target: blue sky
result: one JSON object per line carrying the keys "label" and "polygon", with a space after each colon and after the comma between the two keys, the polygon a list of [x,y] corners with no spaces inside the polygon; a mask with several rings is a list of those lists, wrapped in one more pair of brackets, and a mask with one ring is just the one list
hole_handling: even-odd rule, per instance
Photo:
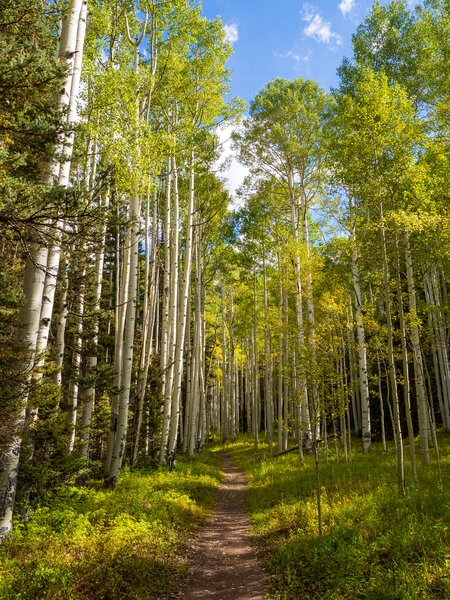
{"label": "blue sky", "polygon": [[300,0],[203,0],[204,14],[211,19],[220,14],[234,47],[235,52],[229,63],[232,70],[232,93],[243,98],[247,103],[269,81],[279,76],[290,80],[298,76],[315,79],[326,91],[337,84],[336,70],[344,56],[352,56],[351,36],[370,9],[372,0],[313,0],[307,3]]}
{"label": "blue sky", "polygon": [[[314,79],[327,90],[337,84],[336,70],[344,56],[352,56],[351,37],[358,24],[363,21],[372,4],[372,0],[321,0],[306,2],[299,0],[203,0],[203,12],[209,19],[220,15],[230,41],[235,49],[229,63],[232,73],[232,95],[241,97],[247,104],[270,80],[280,77],[291,79],[300,76],[305,79]],[[217,167],[227,158],[227,168],[221,175],[232,196],[248,173],[247,169],[238,163],[231,149],[230,136],[234,127],[226,127],[218,132],[223,151]]]}
{"label": "blue sky", "polygon": [[[344,56],[352,57],[352,35],[370,10],[374,0],[203,0],[203,13],[209,18],[221,16],[228,37],[234,48],[234,53],[229,62],[232,73],[232,95],[240,97],[248,103],[270,81],[278,77],[292,79],[299,76],[305,79],[315,79],[327,92],[338,83],[336,72]],[[248,172],[233,156],[229,140],[233,127],[228,127],[218,132],[222,147],[222,162],[226,157],[231,161],[223,175],[227,189],[233,194]],[[409,0],[410,5],[416,4],[418,0]],[[389,0],[382,0],[383,5]]]}

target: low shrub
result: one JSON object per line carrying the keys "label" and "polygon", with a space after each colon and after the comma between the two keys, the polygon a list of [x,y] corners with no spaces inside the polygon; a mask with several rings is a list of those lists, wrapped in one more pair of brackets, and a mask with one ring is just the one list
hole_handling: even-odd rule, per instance
{"label": "low shrub", "polygon": [[249,478],[248,502],[254,527],[255,538],[270,572],[273,598],[287,600],[442,600],[450,596],[449,547],[449,511],[450,467],[448,436],[441,434],[440,443],[442,477],[438,477],[435,465],[419,468],[419,485],[408,485],[404,498],[398,495],[396,486],[395,453],[391,447],[386,454],[375,444],[371,454],[354,453],[352,463],[346,464],[330,457],[327,463],[321,456],[320,474],[323,521],[323,535],[319,538],[314,465],[312,457],[306,457],[302,468],[296,452],[273,458],[263,443],[256,454],[250,439],[228,449]]}
{"label": "low shrub", "polygon": [[105,490],[100,481],[87,488],[64,486],[56,489],[39,498],[39,504],[29,509],[29,520],[25,523],[16,521],[12,533],[0,551],[0,600],[123,600],[160,598],[168,591],[184,569],[183,544],[187,537],[207,516],[213,502],[215,489],[221,477],[219,456],[205,450],[192,462],[177,458],[177,470],[170,472],[164,468],[130,471],[125,469],[115,490]]}

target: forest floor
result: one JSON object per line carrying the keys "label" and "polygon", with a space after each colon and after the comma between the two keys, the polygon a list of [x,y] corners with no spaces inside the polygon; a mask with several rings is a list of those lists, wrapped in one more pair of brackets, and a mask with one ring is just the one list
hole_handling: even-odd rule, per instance
{"label": "forest floor", "polygon": [[274,600],[444,600],[450,597],[450,435],[439,432],[441,474],[437,470],[435,450],[430,449],[431,463],[427,468],[420,464],[419,444],[416,439],[418,480],[415,486],[411,480],[407,442],[405,441],[405,469],[406,489],[403,498],[399,495],[396,484],[395,449],[391,441],[385,453],[379,442],[373,443],[372,453],[362,453],[360,440],[353,439],[352,459],[345,460],[340,443],[331,444],[327,454],[320,448],[320,473],[323,534],[319,535],[317,514],[316,481],[313,456],[305,456],[302,467],[297,451],[278,457],[270,453],[264,440],[260,441],[259,450],[255,451],[252,438],[240,436],[239,442],[225,449],[246,475],[248,483],[246,499],[250,515],[253,539],[268,575],[268,587]]}
{"label": "forest floor", "polygon": [[207,521],[216,497],[216,489],[222,479],[220,454],[206,450],[192,461],[179,457],[176,470],[169,472],[168,468],[152,467],[123,471],[118,485],[114,490],[104,489],[102,481],[91,481],[89,487],[62,485],[34,498],[27,508],[27,518],[23,520],[19,504],[12,533],[0,550],[0,600],[159,600],[174,597],[171,593],[187,572],[186,547],[195,534]]}
{"label": "forest floor", "polygon": [[87,489],[64,484],[32,500],[23,519],[19,504],[12,534],[0,550],[0,600],[200,600],[262,600],[267,589],[274,600],[443,600],[450,597],[450,435],[439,432],[441,475],[437,471],[434,449],[429,468],[418,464],[418,482],[413,486],[405,447],[406,495],[399,496],[396,484],[395,449],[391,441],[386,452],[375,442],[371,454],[363,454],[359,440],[353,440],[352,460],[345,461],[340,443],[320,450],[320,469],[323,535],[318,530],[314,457],[306,456],[302,467],[296,452],[277,457],[270,453],[264,439],[256,452],[251,437],[242,435],[236,445],[209,444],[193,461],[180,457],[173,472],[157,466],[124,471],[115,490],[104,490],[101,480],[92,482]]}
{"label": "forest floor", "polygon": [[247,482],[244,473],[238,469],[229,455],[221,454],[224,479],[218,490],[216,503],[210,519],[190,544],[190,572],[183,585],[183,590],[179,596],[185,600],[263,600],[266,578],[250,540],[250,522],[245,501]]}

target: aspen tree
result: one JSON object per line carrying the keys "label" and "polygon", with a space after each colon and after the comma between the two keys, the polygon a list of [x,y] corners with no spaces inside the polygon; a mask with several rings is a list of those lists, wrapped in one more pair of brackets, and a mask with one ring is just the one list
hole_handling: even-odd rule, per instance
{"label": "aspen tree", "polygon": [[362,310],[362,303],[359,271],[358,262],[358,250],[356,238],[355,209],[351,190],[349,190],[350,224],[350,233],[352,248],[352,271],[354,298],[355,303],[358,359],[361,406],[361,426],[363,449],[368,452],[371,448],[371,429],[368,378],[367,371],[366,346],[365,339],[364,322]]}
{"label": "aspen tree", "polygon": [[[178,323],[177,335],[175,342],[174,365],[174,376],[172,394],[170,433],[168,444],[168,449],[169,455],[173,460],[175,455],[177,439],[180,410],[181,389],[183,368],[183,351],[185,344],[187,329],[187,323],[188,301],[191,277],[193,242],[194,187],[195,177],[193,153],[191,151],[189,171],[189,184],[187,214],[186,234],[185,257],[184,267],[180,289],[180,294],[177,317]],[[195,296],[199,292],[196,285]]]}
{"label": "aspen tree", "polygon": [[[406,334],[405,318],[404,311],[403,292],[401,283],[400,266],[400,261],[398,243],[398,239],[396,235],[395,242],[395,255],[396,285],[398,309],[400,325],[400,336],[402,353],[403,371],[403,397],[405,408],[408,434],[409,450],[411,466],[411,473],[413,482],[417,483],[417,474],[415,454],[414,436],[414,432],[411,413],[410,386],[409,375],[409,361]],[[428,452],[428,439],[425,440],[426,448],[426,455]],[[422,457],[426,465],[426,457]]]}
{"label": "aspen tree", "polygon": [[226,326],[226,317],[225,294],[223,287],[221,293],[222,319],[222,375],[223,397],[222,425],[223,439],[223,443],[228,442],[229,432],[229,399],[228,376],[228,358],[227,349]]}
{"label": "aspen tree", "polygon": [[271,332],[268,320],[268,303],[267,286],[266,263],[265,254],[264,252],[263,261],[263,273],[264,295],[264,318],[265,322],[264,339],[264,354],[265,360],[264,383],[265,411],[267,423],[267,434],[269,449],[272,453],[273,435],[273,384],[271,374],[271,351],[270,342]]}
{"label": "aspen tree", "polygon": [[394,354],[394,345],[391,304],[389,270],[386,245],[385,223],[383,209],[383,202],[379,198],[380,224],[380,234],[383,270],[383,285],[384,301],[386,313],[387,337],[387,352],[389,372],[390,389],[392,397],[392,402],[394,433],[396,441],[397,463],[397,483],[400,494],[404,494],[405,487],[403,455],[403,445],[400,418],[400,411],[398,395],[396,368]]}
{"label": "aspen tree", "polygon": [[234,325],[234,314],[233,293],[231,290],[230,297],[230,316],[229,329],[230,341],[229,378],[230,400],[230,435],[231,443],[235,444],[236,440],[236,386],[235,363]]}
{"label": "aspen tree", "polygon": [[71,453],[74,447],[76,431],[75,431],[77,419],[78,409],[79,383],[83,341],[83,321],[85,305],[85,300],[84,279],[86,275],[86,269],[83,267],[81,275],[80,289],[78,297],[78,313],[76,316],[76,324],[75,333],[72,356],[72,375],[69,383],[68,398],[68,420],[70,427],[69,438],[67,444],[67,451]]}
{"label": "aspen tree", "polygon": [[[138,456],[144,408],[144,402],[147,386],[148,374],[154,347],[154,333],[157,309],[159,314],[157,303],[157,298],[159,286],[158,249],[157,229],[158,225],[157,220],[157,191],[155,187],[153,205],[151,247],[151,268],[149,285],[147,285],[147,270],[146,273],[146,297],[149,296],[143,308],[144,328],[140,366],[136,392],[138,405],[137,409],[138,413],[136,425],[132,456],[132,466],[136,464]],[[147,232],[146,247],[146,266],[148,259],[147,245],[149,244],[148,234]],[[145,230],[148,232],[148,225]]]}
{"label": "aspen tree", "polygon": [[[81,392],[83,403],[83,409],[80,432],[81,446],[81,454],[86,460],[88,457],[89,449],[90,431],[95,400],[95,372],[98,361],[97,349],[99,333],[99,322],[98,313],[100,310],[100,305],[103,283],[103,276],[105,253],[107,220],[105,217],[102,226],[100,245],[96,253],[94,269],[95,278],[93,294],[94,297],[92,309],[94,314],[94,320],[92,328],[92,339],[91,337],[92,350],[88,355],[86,359],[86,374],[89,382],[83,388]],[[109,190],[107,190],[102,205],[102,207],[106,213],[109,207]]]}
{"label": "aspen tree", "polygon": [[164,408],[161,438],[160,457],[160,464],[165,464],[168,444],[169,444],[169,434],[172,412],[172,401],[175,361],[175,354],[177,343],[177,331],[180,327],[177,311],[178,303],[178,268],[179,213],[178,172],[176,158],[172,157],[171,166],[173,176],[172,209],[171,227],[170,234],[171,238],[170,277],[169,283],[168,316],[168,322],[166,370],[164,381]]}
{"label": "aspen tree", "polygon": [[[129,207],[125,233],[125,247],[122,274],[122,298],[121,298],[114,359],[115,379],[115,392],[112,405],[110,432],[108,438],[108,453],[105,465],[105,483],[112,488],[116,485],[121,468],[127,440],[129,400],[130,394],[133,357],[137,299],[140,199],[138,191],[139,183],[135,181],[133,192],[129,200]],[[139,73],[139,47],[146,32],[148,17],[146,12],[141,30],[134,41],[131,37],[126,14],[125,18],[126,30],[128,41],[133,47],[133,72],[136,77]],[[140,120],[139,101],[139,95],[136,90],[136,122]],[[136,145],[139,149],[139,139]]]}
{"label": "aspen tree", "polygon": [[[6,449],[0,468],[0,541],[1,543],[11,529],[17,482],[17,475],[20,457],[21,435],[26,414],[30,380],[35,360],[37,342],[39,331],[45,283],[45,273],[48,262],[48,250],[46,246],[37,244],[31,249],[24,276],[23,290],[24,294],[24,302],[19,316],[16,337],[26,348],[27,356],[16,365],[16,373],[28,373],[18,392],[20,407],[15,425],[15,432]],[[77,37],[78,29],[82,30],[80,23],[81,12],[88,6],[86,0],[71,0],[65,17],[62,24],[57,58],[63,64],[68,66],[57,105],[61,112],[69,106],[70,98],[76,97],[78,92],[72,84],[74,73],[74,64],[77,47],[81,51],[84,39]],[[50,164],[45,177],[46,182],[51,184],[57,177],[58,164]],[[56,268],[56,261],[52,259],[52,277]],[[70,156],[66,156],[66,162],[70,162]]]}

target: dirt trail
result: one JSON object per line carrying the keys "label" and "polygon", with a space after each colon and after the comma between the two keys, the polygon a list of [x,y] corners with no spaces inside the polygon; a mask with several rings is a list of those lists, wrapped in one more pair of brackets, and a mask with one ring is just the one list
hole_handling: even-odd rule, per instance
{"label": "dirt trail", "polygon": [[251,545],[249,534],[249,520],[244,500],[244,496],[247,485],[245,475],[236,468],[231,458],[227,455],[222,455],[222,468],[226,476],[218,490],[216,503],[210,520],[193,541],[191,565],[193,569],[184,584],[180,597],[186,600],[263,600],[266,577]]}

